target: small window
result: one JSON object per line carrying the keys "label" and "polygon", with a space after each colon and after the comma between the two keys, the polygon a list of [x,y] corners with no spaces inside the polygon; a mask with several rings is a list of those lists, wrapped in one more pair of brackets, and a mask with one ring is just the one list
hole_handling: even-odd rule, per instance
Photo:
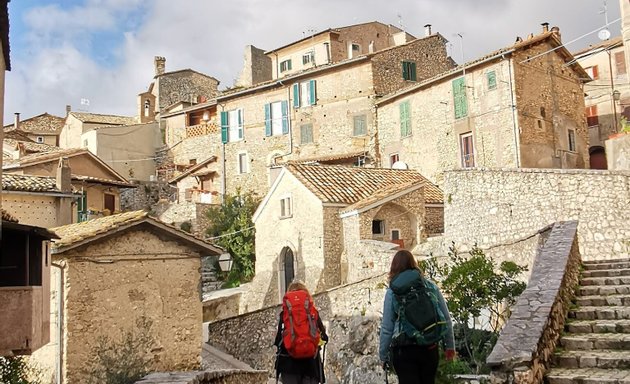
{"label": "small window", "polygon": [[36,142],[39,143],[44,143],[44,137],[42,136],[37,136],[36,138]]}
{"label": "small window", "polygon": [[488,90],[493,90],[497,88],[496,73],[495,71],[491,71],[487,73],[487,84]]}
{"label": "small window", "polygon": [[391,232],[391,240],[400,240],[400,230],[396,229],[392,229]]}
{"label": "small window", "polygon": [[571,129],[568,129],[568,143],[569,151],[573,152],[577,152],[576,143],[575,130]]}
{"label": "small window", "polygon": [[285,197],[280,200],[280,217],[283,218],[287,218],[292,217],[292,202],[291,197]]}
{"label": "small window", "polygon": [[459,119],[467,116],[467,100],[465,79],[462,77],[452,81],[453,96],[454,100],[454,105],[455,119]]}
{"label": "small window", "polygon": [[367,121],[366,123],[367,118],[365,114],[364,115],[354,116],[353,121],[353,136],[363,136],[367,135]]}
{"label": "small window", "polygon": [[197,159],[189,159],[189,165],[196,165],[197,163]]}
{"label": "small window", "polygon": [[150,102],[149,100],[145,100],[144,105],[144,115],[145,117],[149,117],[150,111]]}
{"label": "small window", "polygon": [[586,107],[586,111],[585,111],[587,122],[587,126],[592,127],[599,126],[597,105],[593,105],[593,106]]}
{"label": "small window", "polygon": [[593,66],[585,68],[586,73],[594,80],[598,79],[598,66],[596,65],[594,66]]}
{"label": "small window", "polygon": [[315,52],[311,51],[306,53],[302,55],[302,61],[303,65],[306,65],[314,62],[314,53]]}
{"label": "small window", "polygon": [[622,52],[619,52],[615,53],[614,57],[615,62],[616,74],[617,76],[621,76],[626,75],[627,72],[626,69],[625,54],[622,50]]}
{"label": "small window", "polygon": [[305,124],[300,126],[300,135],[301,141],[300,139],[301,144],[308,144],[313,143],[313,128],[312,124]]}
{"label": "small window", "polygon": [[375,235],[383,235],[384,233],[384,224],[383,220],[373,220],[372,223],[372,234]]}
{"label": "small window", "polygon": [[244,130],[243,113],[243,109],[235,109],[228,111],[223,111],[220,113],[221,125],[221,138],[223,143],[238,141],[243,140]]}
{"label": "small window", "polygon": [[305,82],[297,83],[293,84],[293,107],[296,108],[315,105],[316,103],[316,80],[310,80]]}
{"label": "small window", "polygon": [[472,132],[460,135],[461,164],[463,168],[470,168],[475,166],[474,155],[474,150],[473,137]]}
{"label": "small window", "polygon": [[291,60],[292,59],[287,59],[289,60],[285,60],[280,63],[280,72],[284,72],[292,69]]}
{"label": "small window", "polygon": [[115,195],[106,193],[102,196],[104,196],[104,208],[108,210],[109,210],[110,213],[114,213],[116,211],[115,206]]}
{"label": "small window", "polygon": [[352,51],[355,52],[360,52],[360,45],[355,43],[353,43],[351,47]]}
{"label": "small window", "polygon": [[248,158],[247,153],[239,153],[238,156],[238,172],[239,174],[243,174],[248,173],[249,169],[248,168],[247,160]]}
{"label": "small window", "polygon": [[405,80],[412,81],[416,81],[416,63],[414,62],[403,61],[402,63],[403,79]]}
{"label": "small window", "polygon": [[390,168],[393,167],[394,164],[399,161],[399,154],[397,153],[393,153],[395,154],[390,154],[389,158],[390,164]]}

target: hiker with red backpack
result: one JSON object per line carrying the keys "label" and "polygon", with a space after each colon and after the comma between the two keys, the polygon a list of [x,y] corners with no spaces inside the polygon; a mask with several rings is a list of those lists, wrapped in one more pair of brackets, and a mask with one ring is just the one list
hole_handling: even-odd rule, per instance
{"label": "hiker with red backpack", "polygon": [[389,286],[385,295],[380,337],[379,356],[385,370],[386,380],[388,370],[393,367],[400,384],[434,384],[439,361],[439,343],[443,344],[447,361],[453,360],[455,356],[452,321],[443,297],[436,284],[424,277],[413,255],[408,250],[400,250],[395,255],[392,261],[389,274]]}
{"label": "hiker with red backpack", "polygon": [[302,283],[294,281],[290,284],[282,301],[282,310],[279,316],[278,329],[274,344],[277,348],[276,367],[276,383],[279,379],[284,384],[312,384],[325,383],[324,369],[319,347],[323,342],[324,348],[328,338],[325,328],[306,286]]}

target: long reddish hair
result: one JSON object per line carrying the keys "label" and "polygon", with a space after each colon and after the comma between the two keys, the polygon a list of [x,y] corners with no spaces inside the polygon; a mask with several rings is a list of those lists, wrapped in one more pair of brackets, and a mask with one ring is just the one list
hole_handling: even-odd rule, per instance
{"label": "long reddish hair", "polygon": [[407,250],[399,250],[393,257],[388,277],[390,281],[397,275],[403,271],[411,269],[415,269],[419,270],[417,262],[415,258],[411,252]]}

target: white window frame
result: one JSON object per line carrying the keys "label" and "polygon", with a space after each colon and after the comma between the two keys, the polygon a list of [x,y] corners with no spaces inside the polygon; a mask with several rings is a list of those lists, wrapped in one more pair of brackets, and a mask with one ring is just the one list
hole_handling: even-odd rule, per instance
{"label": "white window frame", "polygon": [[292,197],[289,193],[289,195],[285,195],[280,198],[280,216],[279,214],[280,219],[284,219],[293,217],[293,202]]}
{"label": "white window frame", "polygon": [[271,136],[279,136],[283,135],[283,124],[282,105],[282,101],[271,102],[269,107],[270,109]]}
{"label": "white window frame", "polygon": [[302,55],[302,63],[303,65],[307,65],[309,64],[314,65],[314,51],[312,50],[307,52]]}
{"label": "white window frame", "polygon": [[284,60],[279,63],[279,69],[280,73],[285,72],[291,70],[292,65],[291,64],[291,60],[290,58]]}
{"label": "white window frame", "polygon": [[[241,151],[237,153],[236,172],[236,173],[240,175],[249,173],[250,172],[249,161],[249,156],[247,152],[245,151]],[[242,158],[244,162],[242,165],[241,160]]]}
{"label": "white window frame", "polygon": [[44,143],[44,137],[42,136],[37,136],[36,138],[36,142],[42,144],[40,143]]}
{"label": "white window frame", "polygon": [[302,107],[311,106],[311,102],[310,98],[311,94],[310,89],[310,83],[311,82],[308,81],[304,82],[300,82],[299,84],[300,96],[300,107]]}
{"label": "white window frame", "polygon": [[[397,152],[393,153],[392,152],[389,156],[390,168],[393,168],[393,166],[396,162],[400,161],[400,154]],[[396,161],[393,161],[392,163],[392,159],[394,156],[396,157]]]}
{"label": "white window frame", "polygon": [[[353,58],[361,54],[362,49],[361,44],[357,43],[350,42],[348,46],[348,58]],[[354,47],[355,47],[359,48],[355,50]],[[356,51],[356,55],[355,53]]]}
{"label": "white window frame", "polygon": [[[244,135],[243,108],[238,108],[227,111],[228,117],[228,142],[232,142],[241,141],[244,139]],[[238,119],[239,112],[240,110],[241,119],[240,126]],[[243,130],[243,137],[239,137],[239,131]]]}

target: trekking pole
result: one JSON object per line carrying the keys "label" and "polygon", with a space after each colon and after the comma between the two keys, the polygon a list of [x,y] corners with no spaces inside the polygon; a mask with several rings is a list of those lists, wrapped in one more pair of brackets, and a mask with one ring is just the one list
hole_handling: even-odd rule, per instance
{"label": "trekking pole", "polygon": [[389,384],[388,377],[388,365],[386,362],[383,366],[383,367],[385,374],[385,383],[388,384]]}
{"label": "trekking pole", "polygon": [[320,378],[322,383],[326,381],[324,379],[325,375],[324,366],[325,360],[325,356],[326,346],[327,342],[323,344],[322,358],[321,367],[321,374]]}

